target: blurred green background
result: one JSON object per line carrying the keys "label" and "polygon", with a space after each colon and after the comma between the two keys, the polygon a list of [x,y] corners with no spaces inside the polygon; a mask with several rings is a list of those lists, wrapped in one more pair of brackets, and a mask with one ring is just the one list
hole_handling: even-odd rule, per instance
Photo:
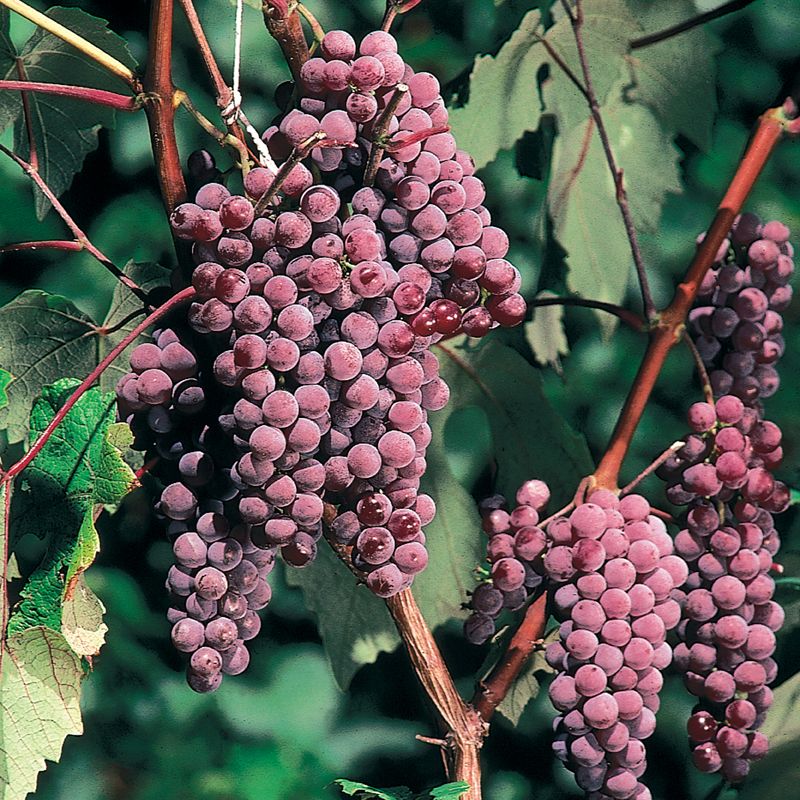
{"label": "blurred green background", "polygon": [[[299,595],[275,575],[276,590],[249,671],[208,698],[187,691],[177,657],[168,644],[163,581],[171,553],[151,517],[146,491],[132,493],[115,517],[101,519],[102,552],[87,578],[107,607],[108,640],[84,689],[85,735],[66,740],[62,761],[40,776],[37,800],[156,800],[299,800],[337,796],[329,782],[341,775],[383,787],[402,783],[418,789],[441,782],[441,761],[437,750],[414,740],[415,733],[433,735],[429,714],[401,651],[360,670],[347,696],[336,689],[312,620]],[[657,299],[666,301],[728,181],[759,112],[775,100],[784,81],[799,70],[800,1],[759,0],[744,11],[710,24],[720,43],[717,57],[719,113],[709,154],[680,140],[685,192],[668,200],[659,234],[643,241]],[[92,239],[118,264],[133,259],[174,263],[156,188],[144,116],[118,114],[116,130],[100,133],[100,146],[62,199]],[[565,313],[571,351],[557,369],[542,370],[547,394],[598,455],[605,444],[645,343],[626,329],[604,342],[593,314],[577,309]],[[462,86],[477,53],[495,52],[534,3],[521,0],[428,0],[395,25],[403,55],[417,69],[430,69],[453,91]],[[571,778],[549,755],[550,709],[544,693],[527,708],[517,729],[498,718],[484,750],[487,800],[580,797]],[[531,297],[542,286],[556,287],[561,261],[543,242],[543,184],[517,174],[514,157],[526,158],[522,147],[518,153],[505,152],[482,173],[490,188],[487,206],[513,239],[512,257],[523,272],[523,290]],[[95,318],[103,318],[114,280],[85,254],[42,253],[0,256],[0,303],[31,286],[64,293]],[[657,733],[649,746],[648,782],[656,798],[705,798],[720,782],[688,769],[682,730],[691,702],[675,678],[667,680]],[[629,478],[682,433],[684,408],[699,394],[687,352],[679,348],[670,357],[621,477]],[[243,91],[248,116],[262,129],[276,113],[272,92],[288,73],[256,10],[245,8]],[[787,315],[787,351],[782,370],[784,386],[768,407],[788,439],[782,478],[797,488],[800,438],[800,302]],[[800,152],[796,143],[781,144],[747,206],[767,218],[779,218],[800,232]],[[7,159],[0,161],[0,243],[62,237],[62,224],[53,214],[37,223],[27,180]],[[325,29],[343,27],[360,37],[381,20],[382,0],[309,0]],[[139,62],[144,62],[148,2],[67,2],[105,18],[128,40]],[[174,77],[209,117],[216,111],[185,24],[178,20]],[[196,0],[211,43],[227,75],[232,65],[233,7],[228,0]],[[778,651],[781,681],[795,673],[800,659],[800,592],[788,582],[778,592],[790,610]],[[461,689],[468,694],[484,652],[464,644],[455,623],[438,636]],[[800,575],[800,522],[794,509],[782,519],[786,574]],[[470,475],[462,460],[482,457],[468,429],[456,432],[452,445],[453,468]],[[178,137],[183,153],[214,144],[181,112]],[[15,18],[12,32],[24,41],[31,27]],[[662,497],[657,480],[648,483],[652,497]],[[697,2],[701,10],[717,3]]]}

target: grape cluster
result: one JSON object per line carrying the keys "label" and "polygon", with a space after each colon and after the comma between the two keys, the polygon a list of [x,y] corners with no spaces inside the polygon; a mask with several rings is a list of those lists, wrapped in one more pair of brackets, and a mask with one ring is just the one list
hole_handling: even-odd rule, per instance
{"label": "grape cluster", "polygon": [[496,620],[503,609],[516,610],[522,607],[532,592],[542,584],[544,576],[543,556],[547,546],[546,534],[538,525],[540,517],[550,498],[550,490],[543,481],[533,479],[524,483],[516,493],[516,507],[509,513],[504,496],[496,495],[482,502],[483,529],[488,535],[487,558],[491,565],[488,579],[476,587],[470,599],[471,614],[465,622],[464,630],[466,639],[473,644],[481,645],[495,634]]}
{"label": "grape cluster", "polygon": [[154,332],[153,342],[139,344],[130,356],[131,372],[122,378],[117,387],[119,414],[129,422],[135,435],[134,447],[148,451],[148,458],[158,459],[154,473],[166,484],[155,509],[165,523],[175,560],[166,579],[172,605],[168,613],[174,647],[190,656],[186,677],[191,687],[200,693],[218,688],[224,675],[240,674],[248,665],[249,653],[245,643],[257,634],[262,624],[257,613],[269,603],[272,591],[266,579],[274,565],[276,547],[256,539],[254,530],[241,513],[245,488],[229,467],[235,455],[219,430],[210,425],[209,411],[215,418],[214,402],[209,402],[197,357],[171,328]]}
{"label": "grape cluster", "polygon": [[[455,147],[436,77],[407,68],[391,35],[377,30],[358,45],[342,30],[326,34],[320,53],[304,65],[294,107],[263,136],[279,171],[259,166],[246,172],[242,194],[227,189],[210,153],[193,153],[188,166],[198,188],[193,200],[177,207],[169,218],[175,236],[192,244],[194,297],[182,341],[191,342],[192,368],[172,374],[166,366],[138,370],[149,348],[166,351],[160,340],[138,347],[118,390],[121,415],[140,431],[139,445],[164,459],[156,473],[167,482],[158,507],[174,539],[176,563],[170,586],[175,597],[196,596],[194,580],[217,581],[213,590],[249,596],[253,574],[248,564],[279,553],[288,565],[302,567],[314,559],[324,517],[332,536],[349,551],[372,592],[386,598],[406,588],[427,563],[424,528],[435,516],[434,500],[419,491],[431,434],[427,414],[446,405],[450,394],[430,345],[457,332],[480,337],[498,325],[517,325],[525,315],[518,271],[505,259],[509,240],[482,205],[486,193],[469,156]],[[215,689],[225,667],[196,666],[207,654],[201,644],[228,652],[214,636],[221,624],[175,601],[176,647],[189,651],[189,638],[204,655],[191,657],[190,682],[197,690]],[[216,615],[237,621],[214,597]],[[179,617],[206,623],[202,642],[195,626]],[[224,522],[225,534],[209,539]],[[218,589],[233,577],[233,590]]]}
{"label": "grape cluster", "polygon": [[549,689],[551,701],[560,714],[556,721],[555,753],[575,774],[578,785],[598,798],[650,798],[650,793],[639,780],[646,768],[644,740],[654,732],[663,674],[673,656],[665,635],[679,623],[681,607],[671,594],[684,582],[688,571],[682,559],[673,554],[673,543],[662,520],[652,515],[649,502],[638,494],[619,498],[609,490],[596,490],[567,517],[558,517],[547,526],[550,547],[544,557],[544,569],[555,587],[552,604],[561,623],[559,640],[548,646],[545,659],[558,672]]}
{"label": "grape cluster", "polygon": [[714,395],[734,394],[751,407],[774,394],[780,384],[775,364],[784,352],[781,312],[787,308],[792,296],[792,288],[789,284],[794,268],[788,227],[777,221],[763,222],[754,214],[746,213],[739,216],[716,256],[716,262],[706,275],[701,286],[696,307],[690,313],[690,329],[699,352],[708,369]]}
{"label": "grape cluster", "polygon": [[703,772],[720,772],[733,783],[747,776],[750,762],[767,754],[767,740],[758,730],[773,699],[768,684],[775,680],[777,667],[771,656],[775,647],[775,633],[783,623],[783,610],[772,598],[775,587],[769,572],[780,543],[772,517],[787,508],[789,489],[770,474],[780,461],[780,430],[733,395],[723,395],[714,404],[696,403],[689,410],[689,422],[693,431],[682,451],[662,467],[661,474],[672,482],[667,491],[673,501],[688,505],[684,529],[675,537],[676,550],[689,565],[688,578],[680,593],[684,617],[678,629],[680,642],[675,648],[675,665],[683,672],[687,689],[701,700],[688,725],[695,765]]}

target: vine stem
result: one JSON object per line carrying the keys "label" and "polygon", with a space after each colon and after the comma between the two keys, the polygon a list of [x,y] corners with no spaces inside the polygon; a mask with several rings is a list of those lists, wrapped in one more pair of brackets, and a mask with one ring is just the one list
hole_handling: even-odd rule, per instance
{"label": "vine stem", "polygon": [[784,131],[785,123],[781,108],[768,110],[762,117],[703,241],[699,246],[682,281],[678,285],[671,303],[660,316],[650,335],[650,342],[620,414],[609,444],[594,474],[597,486],[616,490],[620,468],[655,384],[670,350],[681,338],[686,318],[699,289],[702,280],[714,260],[716,252],[728,233],[745,200]]}
{"label": "vine stem", "polygon": [[195,288],[189,287],[179,292],[153,311],[108,353],[74,391],[23,457],[5,471],[0,479],[0,484],[7,484],[33,461],[70,411],[80,399],[122,352],[155,322],[179,306],[192,299],[196,293]]}
{"label": "vine stem", "polygon": [[623,170],[618,166],[602,116],[591,76],[583,35],[583,6],[581,0],[576,0],[575,13],[569,15],[582,72],[586,98],[599,135],[605,156],[615,184],[616,201],[620,210],[639,282],[645,316],[651,321],[655,316],[656,308],[650,289],[643,258],[631,212],[624,181]]}
{"label": "vine stem", "polygon": [[141,103],[136,97],[88,87],[67,85],[23,80],[0,80],[0,90],[13,90],[23,92],[34,92],[62,96],[112,108],[116,110],[128,112],[136,111],[141,107]]}
{"label": "vine stem", "polygon": [[679,450],[685,445],[685,441],[676,441],[666,449],[652,462],[633,479],[620,490],[620,496],[630,493],[640,482],[658,469],[668,458]]}
{"label": "vine stem", "polygon": [[646,331],[647,323],[639,315],[622,307],[606,302],[574,297],[542,297],[528,302],[528,307],[532,308],[557,305],[589,308],[606,312],[615,316],[635,330],[641,332]]}
{"label": "vine stem", "polygon": [[705,23],[742,9],[751,4],[755,0],[732,0],[720,6],[660,31],[648,34],[631,41],[629,45],[632,50],[642,48],[671,38]]}
{"label": "vine stem", "polygon": [[713,388],[712,388],[709,375],[700,353],[689,332],[684,328],[682,334],[682,340],[689,350],[694,360],[697,373],[701,383],[701,387],[704,395],[705,401],[712,405],[714,404]]}
{"label": "vine stem", "polygon": [[20,0],[0,0],[1,4],[40,27],[71,45],[121,79],[138,93],[139,89],[139,81],[131,69],[108,53],[90,42],[78,34]]}
{"label": "vine stem", "polygon": [[387,105],[374,127],[372,135],[372,144],[367,165],[364,174],[362,182],[365,187],[369,187],[373,185],[382,158],[385,151],[386,139],[392,118],[403,97],[408,93],[409,87],[403,83],[399,83]]}
{"label": "vine stem", "polygon": [[151,9],[147,65],[143,82],[146,92],[144,105],[150,130],[151,146],[158,174],[159,184],[163,202],[168,214],[186,198],[186,187],[181,168],[174,126],[175,110],[180,101],[171,77],[174,0],[152,0]]}
{"label": "vine stem", "polygon": [[479,753],[486,730],[485,722],[481,718],[476,709],[464,702],[457,690],[447,666],[428,626],[410,590],[406,589],[385,601],[408,653],[413,668],[426,694],[430,699],[447,731],[444,740],[448,780],[463,781],[469,784],[469,790],[462,796],[463,800],[481,800],[481,773]]}
{"label": "vine stem", "polygon": [[289,10],[288,3],[275,0],[262,0],[262,7],[264,22],[271,36],[278,42],[296,85],[301,85],[300,70],[309,57],[309,51],[303,30],[300,16],[296,9]]}
{"label": "vine stem", "polygon": [[[0,151],[12,159],[35,184],[50,202],[55,210],[73,234],[80,248],[75,247],[67,248],[61,241],[55,249],[84,249],[88,252],[134,294],[143,302],[147,302],[147,295],[145,291],[113,263],[91,242],[41,176],[36,168],[6,147],[0,143]],[[36,249],[31,246],[17,249]],[[23,243],[28,245],[37,243]]]}
{"label": "vine stem", "polygon": [[522,622],[513,635],[507,649],[488,677],[479,683],[471,704],[486,723],[490,720],[497,707],[507,694],[533,650],[540,645],[547,619],[546,608],[546,593],[541,593],[527,609]]}

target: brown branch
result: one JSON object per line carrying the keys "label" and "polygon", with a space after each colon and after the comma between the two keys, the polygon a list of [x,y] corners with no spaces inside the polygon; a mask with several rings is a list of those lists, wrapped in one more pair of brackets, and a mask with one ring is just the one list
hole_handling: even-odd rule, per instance
{"label": "brown branch", "polygon": [[[55,210],[73,234],[77,242],[124,285],[142,301],[146,302],[147,296],[145,291],[126,275],[91,242],[41,176],[37,169],[0,143],[0,150],[12,159],[32,180],[50,202]],[[68,249],[63,246],[56,249]]]}
{"label": "brown branch", "polygon": [[74,391],[24,456],[5,471],[0,482],[7,484],[33,461],[70,411],[85,393],[126,348],[131,344],[155,322],[179,306],[192,299],[197,293],[191,286],[174,295],[166,302],[153,311],[108,353]]}
{"label": "brown branch", "polygon": [[88,87],[30,81],[21,78],[20,80],[0,80],[0,90],[12,90],[21,91],[24,99],[26,92],[45,93],[75,99],[121,111],[130,112],[138,110],[142,105],[136,96],[119,94],[114,92]]}
{"label": "brown branch", "polygon": [[714,404],[714,397],[709,375],[700,353],[690,333],[684,328],[682,332],[682,340],[689,350],[695,363],[695,367],[701,382],[701,387],[706,401],[712,405]]}
{"label": "brown branch", "polygon": [[744,8],[751,4],[755,0],[732,0],[716,8],[698,15],[682,22],[657,32],[651,33],[631,41],[629,45],[631,50],[645,47],[668,39],[708,22]]}
{"label": "brown branch", "polygon": [[144,105],[148,120],[152,148],[163,202],[168,214],[186,198],[186,187],[181,168],[175,133],[174,122],[176,106],[176,92],[171,75],[171,68],[173,29],[173,0],[153,0],[151,9],[147,66],[143,82],[146,93]]}
{"label": "brown branch", "polygon": [[636,232],[624,183],[623,170],[618,167],[600,109],[594,88],[583,38],[583,9],[581,0],[576,0],[576,14],[570,18],[579,58],[587,97],[592,116],[595,121],[606,159],[614,181],[616,193],[616,200],[620,210],[639,281],[645,315],[650,321],[655,317],[656,309],[651,293],[644,263]]}
{"label": "brown branch", "polygon": [[300,15],[294,9],[290,11],[286,8],[287,3],[274,0],[263,0],[262,9],[265,24],[270,34],[278,43],[282,50],[296,85],[300,86],[300,70],[309,57],[309,50],[302,27]]}
{"label": "brown branch", "polygon": [[471,703],[484,721],[488,722],[498,706],[506,696],[534,649],[541,641],[546,623],[546,594],[542,593],[527,609],[522,622],[514,634],[507,649],[488,677],[480,682]]}
{"label": "brown branch", "polygon": [[699,289],[702,279],[714,261],[717,250],[728,234],[735,218],[769,157],[784,131],[786,120],[779,108],[769,110],[762,117],[703,241],[699,246],[683,280],[677,287],[672,301],[661,315],[652,331],[649,345],[619,417],[608,447],[595,472],[597,486],[616,490],[619,471],[653,388],[671,348],[680,340],[685,320]]}
{"label": "brown branch", "polygon": [[481,800],[481,773],[479,753],[485,733],[485,724],[475,709],[465,703],[459,695],[446,664],[428,626],[423,617],[410,590],[406,589],[385,601],[408,653],[413,668],[426,694],[434,705],[446,731],[447,778],[453,781],[465,781],[471,787],[462,797],[466,800]]}
{"label": "brown branch", "polygon": [[298,12],[307,22],[311,30],[315,40],[315,46],[321,44],[321,43],[326,33],[319,22],[312,12],[302,3],[298,2],[296,6]]}
{"label": "brown branch", "polygon": [[613,315],[638,332],[644,332],[647,328],[647,322],[635,313],[615,304],[575,297],[548,297],[544,298],[538,298],[528,302],[528,308],[558,305],[566,306],[583,307],[600,310]]}
{"label": "brown branch", "polygon": [[[408,653],[411,664],[424,691],[436,709],[439,721],[445,732],[444,739],[430,740],[441,745],[447,779],[466,781],[470,786],[469,792],[464,795],[465,800],[481,800],[479,752],[486,729],[475,710],[464,702],[456,688],[447,666],[428,626],[409,588],[384,601]],[[325,538],[337,556],[361,584],[367,576],[353,564],[352,547],[337,542],[330,532],[329,525],[338,513],[336,507],[326,502],[323,518]]]}

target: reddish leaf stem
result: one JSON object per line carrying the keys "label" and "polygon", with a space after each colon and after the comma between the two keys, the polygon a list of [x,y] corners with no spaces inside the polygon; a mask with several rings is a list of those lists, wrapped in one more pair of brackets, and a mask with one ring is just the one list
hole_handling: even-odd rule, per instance
{"label": "reddish leaf stem", "polygon": [[74,391],[58,411],[42,433],[22,458],[5,471],[0,482],[8,483],[32,462],[72,408],[122,352],[155,322],[176,308],[194,297],[196,292],[191,286],[179,292],[153,311],[108,353]]}
{"label": "reddish leaf stem", "polygon": [[588,299],[572,297],[547,297],[538,298],[528,302],[528,308],[558,305],[567,306],[584,307],[602,311],[612,314],[636,331],[643,332],[647,327],[647,323],[637,314],[614,304]]}
{"label": "reddish leaf stem", "polygon": [[33,251],[41,249],[54,249],[64,251],[81,251],[85,249],[81,242],[74,240],[43,240],[41,241],[34,241],[14,243],[2,246],[0,246],[0,252],[4,252]]}
{"label": "reddish leaf stem", "polygon": [[177,104],[175,87],[172,80],[171,71],[173,30],[173,0],[153,0],[151,7],[148,60],[143,83],[146,92],[144,105],[150,129],[151,145],[157,170],[162,199],[168,214],[186,198],[186,187],[181,168],[175,133],[174,120]]}
{"label": "reddish leaf stem", "polygon": [[772,109],[763,115],[703,241],[699,246],[683,280],[677,287],[672,301],[660,316],[652,331],[649,345],[619,417],[608,447],[595,472],[596,486],[615,490],[621,465],[669,351],[680,340],[685,320],[699,289],[701,281],[713,262],[718,248],[727,235],[733,222],[784,130],[780,109]]}
{"label": "reddish leaf stem", "polygon": [[[228,85],[223,76],[206,36],[205,32],[194,5],[193,0],[178,0],[181,6],[199,50],[214,88],[217,99],[217,105],[220,110],[228,108],[234,99],[232,89]],[[246,141],[240,126],[235,123],[229,126],[230,133],[244,145]]]}
{"label": "reddish leaf stem", "polygon": [[654,318],[656,309],[650,289],[643,258],[631,212],[624,181],[623,170],[618,166],[600,110],[591,75],[583,35],[583,8],[581,0],[576,0],[575,14],[569,16],[575,40],[588,102],[602,145],[605,156],[615,184],[616,200],[622,217],[639,282],[645,316],[650,320]]}
{"label": "reddish leaf stem", "polygon": [[522,622],[514,634],[505,652],[488,677],[480,682],[473,699],[472,704],[484,721],[488,722],[498,706],[505,697],[537,644],[542,638],[547,620],[546,607],[546,594],[542,593],[527,609]]}
{"label": "reddish leaf stem", "polygon": [[[0,143],[0,150],[12,159],[31,179],[48,200],[75,237],[76,241],[123,284],[142,301],[146,303],[147,297],[146,292],[126,275],[91,242],[41,176],[37,169]],[[60,247],[56,249],[70,249],[65,247]]]}
{"label": "reddish leaf stem", "polygon": [[112,108],[116,110],[128,112],[136,111],[142,106],[135,96],[125,95],[104,90],[87,87],[22,80],[0,80],[0,90],[12,90],[24,92],[34,92],[62,96]]}

